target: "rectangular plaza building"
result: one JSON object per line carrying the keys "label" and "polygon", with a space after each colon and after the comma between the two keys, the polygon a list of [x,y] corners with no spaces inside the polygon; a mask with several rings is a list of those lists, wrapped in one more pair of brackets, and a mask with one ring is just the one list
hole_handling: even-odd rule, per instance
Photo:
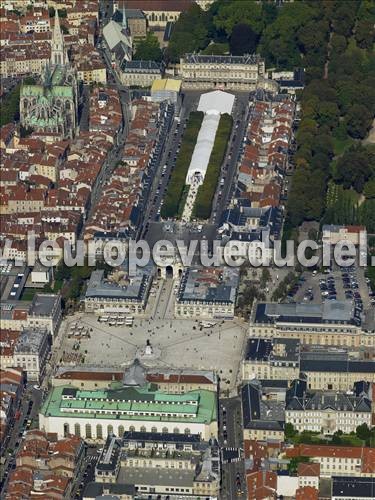
{"label": "rectangular plaza building", "polygon": [[184,271],[181,281],[175,304],[175,316],[183,318],[233,319],[239,280],[239,274],[238,269],[227,267],[205,268],[189,268]]}
{"label": "rectangular plaza building", "polygon": [[138,316],[143,314],[146,307],[150,288],[152,281],[152,270],[146,267],[138,270],[136,276],[130,276],[124,271],[114,271],[111,275],[106,277],[103,270],[93,271],[88,284],[85,296],[85,311],[98,314],[109,313],[130,313]]}
{"label": "rectangular plaza building", "polygon": [[87,391],[74,388],[61,386],[52,389],[43,405],[39,417],[39,427],[47,432],[54,432],[60,437],[74,434],[90,441],[104,441],[112,432],[121,438],[126,431],[193,434],[199,434],[203,440],[207,440],[217,436],[217,401],[216,394],[210,391],[202,390],[193,391],[183,394],[170,394],[157,390],[153,384],[147,384],[142,387],[128,387],[121,384],[114,384],[113,388],[106,390],[99,390]]}
{"label": "rectangular plaza building", "polygon": [[183,89],[213,89],[245,91],[255,90],[258,86],[270,90],[277,90],[277,82],[266,79],[265,64],[264,60],[257,54],[238,56],[226,55],[222,56],[212,55],[187,54],[180,59],[180,67],[179,76],[183,79]]}
{"label": "rectangular plaza building", "polygon": [[361,320],[355,317],[352,301],[327,301],[322,304],[288,303],[259,303],[254,307],[250,325],[250,336],[269,338],[298,338],[302,344],[319,344],[323,345],[356,347],[365,346],[374,346],[375,331],[362,328]]}

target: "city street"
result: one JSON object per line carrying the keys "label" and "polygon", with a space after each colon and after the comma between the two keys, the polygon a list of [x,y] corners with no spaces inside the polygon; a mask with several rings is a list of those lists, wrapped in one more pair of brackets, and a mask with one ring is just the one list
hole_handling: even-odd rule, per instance
{"label": "city street", "polygon": [[[222,447],[240,449],[241,454],[243,447],[241,418],[241,402],[239,397],[227,399],[219,399],[219,441]],[[242,500],[247,498],[246,494],[245,473],[244,460],[222,464],[222,492],[223,498],[233,499],[237,497]]]}
{"label": "city street", "polygon": [[[222,166],[221,172],[218,181],[218,186],[214,198],[210,221],[213,223],[219,223],[223,212],[227,207],[233,194],[234,184],[237,174],[237,166],[241,151],[242,144],[248,121],[249,105],[249,93],[245,92],[237,92],[234,108],[232,112],[233,122],[233,127],[230,140],[226,152],[226,156]],[[220,187],[219,182],[224,177],[224,182]]]}
{"label": "city street", "polygon": [[[11,426],[11,431],[6,440],[2,445],[1,454],[2,461],[0,495],[5,489],[9,473],[15,466],[15,461],[13,457],[13,452],[19,448],[22,437],[27,428],[31,428],[38,427],[37,422],[39,410],[42,403],[43,395],[43,391],[35,386],[30,382],[25,388],[19,409],[20,415],[18,420],[14,419],[10,422]],[[31,424],[28,424],[28,420],[31,420]]]}

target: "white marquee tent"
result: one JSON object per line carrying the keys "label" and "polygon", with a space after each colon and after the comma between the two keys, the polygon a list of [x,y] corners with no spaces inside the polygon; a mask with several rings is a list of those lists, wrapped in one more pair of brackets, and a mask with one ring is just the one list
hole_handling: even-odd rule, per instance
{"label": "white marquee tent", "polygon": [[234,95],[221,91],[214,91],[202,95],[199,102],[198,110],[205,113],[200,130],[198,135],[196,144],[189,167],[186,179],[186,183],[190,185],[194,183],[202,184],[204,179],[215,140],[216,134],[220,119],[220,115],[226,113],[231,114],[235,98]]}

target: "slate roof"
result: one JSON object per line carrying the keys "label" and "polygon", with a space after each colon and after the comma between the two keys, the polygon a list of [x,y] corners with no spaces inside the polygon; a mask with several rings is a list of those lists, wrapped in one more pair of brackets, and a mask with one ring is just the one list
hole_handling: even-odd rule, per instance
{"label": "slate roof", "polygon": [[345,498],[349,499],[354,497],[363,499],[364,498],[375,499],[375,478],[371,477],[362,477],[340,476],[332,476],[332,497]]}
{"label": "slate roof", "polygon": [[245,429],[258,429],[284,431],[285,418],[284,403],[277,402],[268,400],[264,401],[262,399],[262,388],[259,381],[255,380],[243,386],[241,392],[243,419],[243,425]]}

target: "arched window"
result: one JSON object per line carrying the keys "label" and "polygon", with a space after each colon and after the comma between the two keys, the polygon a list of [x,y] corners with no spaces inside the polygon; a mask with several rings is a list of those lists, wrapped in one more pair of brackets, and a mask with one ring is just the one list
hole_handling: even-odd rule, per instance
{"label": "arched window", "polygon": [[113,433],[113,427],[112,425],[108,425],[107,428],[107,435],[112,435]]}
{"label": "arched window", "polygon": [[85,434],[86,438],[87,438],[91,439],[92,437],[92,433],[91,424],[86,424],[85,427]]}
{"label": "arched window", "polygon": [[187,435],[191,434],[191,432],[189,428],[185,428],[184,433]]}
{"label": "arched window", "polygon": [[167,434],[168,432],[168,428],[167,427],[163,427],[162,432],[163,434]]}
{"label": "arched window", "polygon": [[141,426],[140,431],[141,432],[146,432],[146,427],[145,426]]}
{"label": "arched window", "polygon": [[118,428],[118,436],[122,438],[124,434],[124,426],[120,425]]}
{"label": "arched window", "polygon": [[153,433],[157,433],[157,429],[155,426],[151,428],[151,432]]}
{"label": "arched window", "polygon": [[77,422],[74,426],[74,432],[75,436],[76,436],[80,437],[81,435],[81,431],[79,422],[78,424]]}
{"label": "arched window", "polygon": [[96,429],[96,436],[98,439],[102,439],[103,437],[102,426],[101,424],[97,424]]}
{"label": "arched window", "polygon": [[173,433],[175,434],[179,434],[180,432],[179,428],[175,427],[177,428],[174,428]]}
{"label": "arched window", "polygon": [[135,432],[135,428],[133,425],[129,427],[129,431],[131,432]]}
{"label": "arched window", "polygon": [[64,435],[64,437],[68,437],[70,433],[69,425],[68,423],[64,423],[63,429]]}

